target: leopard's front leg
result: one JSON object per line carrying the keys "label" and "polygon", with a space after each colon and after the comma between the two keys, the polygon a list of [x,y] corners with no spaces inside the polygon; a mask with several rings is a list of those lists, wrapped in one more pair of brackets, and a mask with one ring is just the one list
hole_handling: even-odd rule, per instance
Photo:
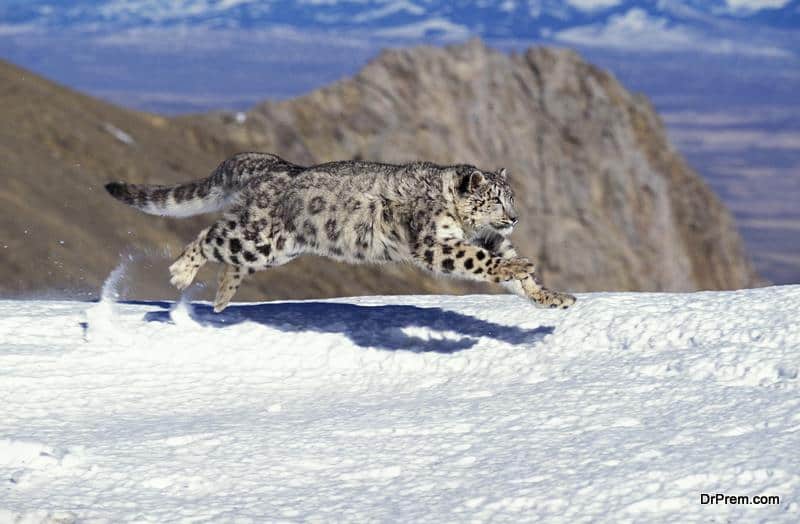
{"label": "leopard's front leg", "polygon": [[499,268],[504,262],[500,257],[494,256],[487,250],[459,238],[435,238],[431,236],[425,236],[412,252],[413,259],[417,264],[434,273],[444,274],[467,279],[500,283],[507,277],[500,275]]}
{"label": "leopard's front leg", "polygon": [[458,238],[441,238],[435,239],[428,235],[416,248],[413,253],[414,259],[418,264],[433,272],[474,280],[498,283],[514,283],[512,290],[519,289],[518,293],[531,299],[540,307],[567,307],[575,301],[574,297],[542,288],[536,276],[534,264],[527,259],[519,258],[503,258],[482,247],[477,246]]}
{"label": "leopard's front leg", "polygon": [[478,243],[493,254],[509,262],[516,267],[520,264],[516,261],[525,260],[522,264],[526,273],[522,278],[515,278],[503,281],[502,285],[513,293],[531,299],[537,307],[546,308],[560,308],[565,309],[576,302],[576,298],[572,295],[551,290],[544,287],[534,265],[529,260],[519,258],[516,250],[510,240],[506,237],[495,234],[480,238]]}

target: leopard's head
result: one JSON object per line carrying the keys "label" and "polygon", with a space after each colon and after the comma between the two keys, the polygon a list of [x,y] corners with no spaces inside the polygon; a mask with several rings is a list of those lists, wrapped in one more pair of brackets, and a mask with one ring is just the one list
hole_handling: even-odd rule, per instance
{"label": "leopard's head", "polygon": [[483,171],[471,166],[461,166],[457,172],[455,193],[456,197],[455,202],[458,214],[465,228],[474,234],[480,234],[489,230],[496,232],[507,237],[512,231],[518,220],[519,216],[514,206],[513,192],[508,182],[506,169],[501,169],[496,172]]}

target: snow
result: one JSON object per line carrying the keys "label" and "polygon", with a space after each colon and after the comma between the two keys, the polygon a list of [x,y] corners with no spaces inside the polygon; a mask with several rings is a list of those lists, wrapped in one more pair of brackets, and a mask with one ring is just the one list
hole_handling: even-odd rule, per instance
{"label": "snow", "polygon": [[[800,285],[741,291],[686,294],[603,293],[579,295],[579,303],[567,311],[540,310],[513,296],[410,296],[238,304],[215,316],[206,303],[138,302],[0,301],[0,522],[264,522],[268,521],[427,522],[481,521],[612,522],[797,522],[800,518],[800,325]],[[775,505],[700,504],[702,494],[780,496]],[[103,294],[113,296],[113,281]]]}
{"label": "snow", "polygon": [[103,129],[110,134],[116,139],[120,142],[126,145],[133,145],[135,142],[131,135],[113,125],[109,123],[103,123]]}
{"label": "snow", "polygon": [[158,22],[196,16],[211,16],[254,3],[254,0],[224,0],[220,1],[206,0],[182,0],[167,2],[155,0],[108,0],[95,7],[100,14],[108,19],[132,17]]}
{"label": "snow", "polygon": [[731,11],[738,12],[740,11],[749,12],[757,11],[767,9],[778,9],[787,5],[791,0],[725,0],[725,2]]}
{"label": "snow", "polygon": [[456,40],[468,38],[471,34],[469,29],[465,26],[451,22],[450,20],[440,17],[435,17],[418,22],[397,26],[379,29],[374,32],[375,35],[384,38],[411,39],[422,39],[434,35],[444,40]]}
{"label": "snow", "polygon": [[703,30],[679,23],[675,23],[668,17],[653,16],[642,8],[634,7],[624,13],[612,15],[606,21],[564,29],[555,33],[555,39],[562,43],[637,52],[685,52],[696,53],[699,49],[707,53],[723,55],[735,55],[776,58],[793,56],[789,50],[772,45],[762,45],[758,43],[728,38],[718,38]]}
{"label": "snow", "polygon": [[622,0],[567,0],[568,4],[582,11],[592,11],[606,9],[619,5]]}
{"label": "snow", "polygon": [[403,0],[399,1],[391,1],[373,10],[369,10],[356,14],[352,18],[352,22],[359,23],[369,22],[381,19],[390,16],[405,13],[421,16],[425,14],[425,8],[406,1]]}

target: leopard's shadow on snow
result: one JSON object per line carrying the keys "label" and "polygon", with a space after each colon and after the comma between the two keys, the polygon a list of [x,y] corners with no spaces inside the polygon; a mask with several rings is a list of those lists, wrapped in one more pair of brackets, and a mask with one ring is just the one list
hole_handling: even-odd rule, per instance
{"label": "leopard's shadow on snow", "polygon": [[[343,303],[317,302],[296,303],[268,303],[229,306],[223,313],[215,314],[210,306],[203,304],[191,304],[189,308],[192,319],[201,325],[223,328],[246,322],[253,322],[286,332],[300,332],[339,333],[346,336],[356,345],[387,350],[408,350],[418,352],[452,353],[473,347],[481,337],[488,337],[511,344],[528,346],[554,331],[552,326],[541,326],[529,329],[499,324],[464,314],[435,307],[421,307],[410,305],[365,306]],[[172,304],[167,302],[138,302],[142,304],[155,306],[161,309],[146,313],[144,319],[151,322],[172,322],[170,311]]]}

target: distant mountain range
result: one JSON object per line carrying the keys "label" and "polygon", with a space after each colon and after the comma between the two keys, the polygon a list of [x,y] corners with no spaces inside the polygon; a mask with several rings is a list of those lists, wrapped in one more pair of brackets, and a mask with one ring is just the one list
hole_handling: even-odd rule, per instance
{"label": "distant mountain range", "polygon": [[546,40],[569,44],[644,51],[701,51],[766,56],[788,56],[800,49],[800,37],[795,33],[800,24],[800,0],[650,0],[492,0],[474,1],[414,0],[189,0],[171,1],[149,0],[6,0],[0,2],[0,33],[52,30],[110,33],[160,29],[229,29],[285,31],[303,34],[326,32],[342,37],[399,40],[459,40],[473,35],[489,40]]}

